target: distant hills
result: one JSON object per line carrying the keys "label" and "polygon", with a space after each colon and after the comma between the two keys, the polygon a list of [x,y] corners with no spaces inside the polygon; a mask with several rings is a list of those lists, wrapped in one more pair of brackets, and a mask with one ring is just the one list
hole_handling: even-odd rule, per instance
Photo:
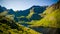
{"label": "distant hills", "polygon": [[1,7],[0,5],[0,13],[8,9],[4,8],[6,7]]}
{"label": "distant hills", "polygon": [[[48,6],[32,6],[31,8],[21,11],[23,10],[15,11],[12,9],[6,9],[5,7],[1,7],[0,5],[0,10],[1,8],[0,12],[7,11],[9,15],[14,15],[14,18],[16,22],[21,21],[29,22],[30,21],[34,20],[38,20],[42,18],[39,14],[43,12],[45,9],[46,11],[46,7]],[[31,15],[29,19],[27,18],[26,17],[31,13],[29,12],[33,12],[35,13]],[[24,18],[16,18],[18,17],[22,17],[20,16],[24,16]],[[29,11],[32,10],[34,11]]]}

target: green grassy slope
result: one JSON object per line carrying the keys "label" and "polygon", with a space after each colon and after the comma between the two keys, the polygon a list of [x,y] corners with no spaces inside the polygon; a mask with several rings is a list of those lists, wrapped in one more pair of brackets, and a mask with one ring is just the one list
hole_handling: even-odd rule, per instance
{"label": "green grassy slope", "polygon": [[[26,27],[14,22],[14,21],[9,18],[5,17],[5,16],[7,13],[5,15],[1,15],[0,18],[0,34],[40,34],[40,33],[35,31],[31,29]],[[0,14],[2,14],[1,12]]]}
{"label": "green grassy slope", "polygon": [[31,27],[38,26],[51,27],[60,28],[60,1],[58,2],[55,4],[54,4],[47,8],[48,9],[44,11],[42,15],[44,16],[44,18],[38,21],[32,21],[31,24],[32,24]]}

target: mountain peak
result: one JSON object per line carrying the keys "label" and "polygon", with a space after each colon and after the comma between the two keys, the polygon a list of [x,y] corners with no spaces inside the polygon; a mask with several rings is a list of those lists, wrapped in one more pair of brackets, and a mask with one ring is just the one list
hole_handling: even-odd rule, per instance
{"label": "mountain peak", "polygon": [[41,7],[39,6],[33,5],[35,6],[31,6],[34,7]]}
{"label": "mountain peak", "polygon": [[43,6],[33,5],[32,8],[37,7],[49,7],[47,6]]}

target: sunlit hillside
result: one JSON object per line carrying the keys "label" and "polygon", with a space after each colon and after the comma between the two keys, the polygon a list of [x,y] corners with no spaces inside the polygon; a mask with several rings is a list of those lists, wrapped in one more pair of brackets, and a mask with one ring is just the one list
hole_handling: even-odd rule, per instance
{"label": "sunlit hillside", "polygon": [[32,21],[33,25],[30,26],[38,26],[51,27],[60,28],[60,1],[58,2],[47,8],[47,10],[46,10],[41,14],[45,17],[44,18],[33,23]]}
{"label": "sunlit hillside", "polygon": [[31,17],[34,13],[34,9],[33,7],[30,11],[30,15],[29,13],[28,16],[25,18],[29,18],[27,19],[31,18]]}

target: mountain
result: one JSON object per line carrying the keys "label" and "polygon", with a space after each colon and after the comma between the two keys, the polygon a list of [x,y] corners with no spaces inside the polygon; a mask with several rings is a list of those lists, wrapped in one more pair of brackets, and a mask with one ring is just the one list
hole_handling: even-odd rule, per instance
{"label": "mountain", "polygon": [[34,10],[35,14],[39,14],[43,12],[44,12],[44,9],[45,11],[48,6],[33,6],[30,8],[34,8]]}
{"label": "mountain", "polygon": [[[14,15],[14,18],[16,22],[20,21],[21,20],[22,21],[29,22],[33,20],[40,20],[42,17],[38,14],[42,13],[45,9],[46,11],[46,7],[48,6],[33,6],[25,10],[21,10],[15,11],[12,9],[7,9],[4,7],[0,6],[0,12],[2,12],[7,11],[8,13],[8,15]],[[22,16],[24,16],[24,18],[20,18]],[[19,18],[17,18],[18,16]],[[39,18],[40,16],[41,18]]]}
{"label": "mountain", "polygon": [[0,5],[0,34],[59,34],[60,32],[60,1],[58,1],[58,2],[48,7],[46,6],[32,6],[31,8],[24,10],[20,10],[15,12],[13,9],[6,9],[5,7],[1,7]]}
{"label": "mountain", "polygon": [[[10,18],[6,17],[5,15],[6,15],[8,14],[6,14],[3,16],[0,16],[0,34],[40,34],[40,33],[33,30],[29,28],[17,23],[13,20],[12,21],[10,16]],[[1,13],[0,12],[0,14],[1,14]]]}
{"label": "mountain", "polygon": [[[34,20],[38,20],[42,18],[38,18],[42,16],[38,15],[43,12],[45,9],[46,11],[46,7],[48,6],[32,6],[31,8],[27,9],[22,11],[22,10],[16,12],[15,16],[18,17],[24,16],[25,17],[24,18],[22,18],[24,22],[25,21],[26,22],[28,22]],[[20,20],[22,20],[20,18],[16,18]],[[25,18],[28,20],[26,21],[25,20],[26,19],[24,19]]]}
{"label": "mountain", "polygon": [[8,9],[4,8],[6,7],[1,7],[0,5],[0,13]]}
{"label": "mountain", "polygon": [[[57,25],[57,23],[59,23],[59,20],[60,18],[59,17],[60,17],[60,14],[59,13],[60,13],[60,10],[59,10],[60,9],[60,2],[58,2],[47,8],[47,10],[46,10],[42,14],[45,15],[43,19],[41,19],[40,21],[37,21],[37,23],[34,24],[38,24],[37,26],[39,26],[39,25],[44,25],[45,24],[45,26],[48,26],[48,25],[50,26],[51,25],[51,27],[57,27],[57,28],[60,28],[60,27],[54,26]],[[38,24],[38,23],[41,23],[41,24]],[[43,23],[45,23],[43,24]],[[49,25],[49,24],[51,24]],[[54,24],[54,25],[53,25]]]}
{"label": "mountain", "polygon": [[8,14],[15,14],[15,11],[12,9],[8,9]]}
{"label": "mountain", "polygon": [[[36,14],[42,13],[43,11],[46,10],[46,8],[47,6],[32,6],[31,8],[22,11],[22,10],[18,11],[17,12],[19,15],[26,16],[30,13],[30,10],[32,10],[33,9],[35,13]],[[33,8],[34,8],[34,9]]]}
{"label": "mountain", "polygon": [[[30,25],[31,26],[31,28],[34,28],[34,30],[37,30],[38,31],[40,29],[40,26],[42,26],[42,28],[44,28],[44,30],[42,29],[43,32],[45,32],[47,34],[48,33],[48,34],[59,34],[60,31],[60,1],[57,2],[58,2],[50,6],[40,15],[43,17],[41,20],[38,20],[38,21],[31,21],[30,24],[32,24],[32,25]],[[45,28],[47,28],[46,30]],[[39,29],[38,28],[39,28]],[[38,29],[38,30],[37,29]],[[41,30],[40,30],[41,31]],[[47,32],[47,33],[46,32]]]}
{"label": "mountain", "polygon": [[[35,12],[33,8],[37,8],[38,7],[39,10],[41,9],[39,9],[40,6],[34,6],[26,10],[23,11],[17,11],[16,13],[13,9],[7,9],[5,7],[2,7],[0,6],[0,9],[1,11],[0,11],[0,34],[40,34],[40,32],[37,32],[34,30],[31,29],[31,28],[29,28],[22,25],[24,23],[20,24],[20,23],[16,23],[16,21],[25,21],[25,22],[29,21],[29,22],[34,19],[31,19],[31,16],[32,18],[35,17],[33,15],[36,14],[37,17],[39,17],[40,15],[38,16],[38,13],[39,11],[35,13]],[[17,20],[15,21],[15,20]],[[43,8],[43,7],[42,7]],[[46,9],[46,8],[45,9]],[[32,17],[33,16],[33,17]]]}

